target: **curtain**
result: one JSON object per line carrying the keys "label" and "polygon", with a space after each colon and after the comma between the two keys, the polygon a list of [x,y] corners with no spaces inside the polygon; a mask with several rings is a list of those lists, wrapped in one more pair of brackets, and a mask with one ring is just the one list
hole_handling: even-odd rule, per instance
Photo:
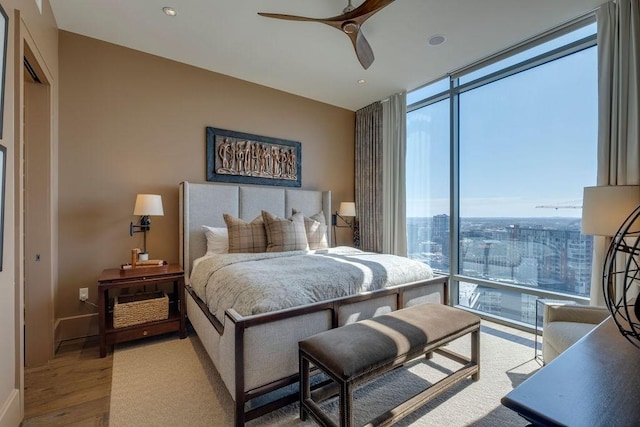
{"label": "curtain", "polygon": [[388,100],[383,102],[383,154],[382,159],[383,163],[382,174],[383,183],[382,200],[383,215],[382,240],[382,252],[403,256],[407,256],[406,225],[406,187],[405,183],[406,157],[406,91],[391,96]]}
{"label": "curtain", "polygon": [[[640,106],[639,81],[640,77],[640,2],[636,0],[619,0],[602,5],[597,11],[598,77],[598,163],[597,185],[640,185],[640,134],[639,130]],[[609,238],[595,236],[594,241],[594,250],[591,289],[591,305],[605,305],[602,286],[603,265]]]}
{"label": "curtain", "polygon": [[366,251],[382,252],[382,150],[382,125],[383,108],[381,102],[376,102],[357,111],[356,112],[355,141],[355,194],[356,214],[358,219],[359,229],[360,248]]}

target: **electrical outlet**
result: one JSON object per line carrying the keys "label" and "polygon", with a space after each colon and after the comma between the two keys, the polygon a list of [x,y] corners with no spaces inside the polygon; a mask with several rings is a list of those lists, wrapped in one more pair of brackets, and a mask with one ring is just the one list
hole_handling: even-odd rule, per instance
{"label": "electrical outlet", "polygon": [[80,288],[79,291],[79,297],[80,301],[87,301],[89,296],[88,293],[88,288]]}

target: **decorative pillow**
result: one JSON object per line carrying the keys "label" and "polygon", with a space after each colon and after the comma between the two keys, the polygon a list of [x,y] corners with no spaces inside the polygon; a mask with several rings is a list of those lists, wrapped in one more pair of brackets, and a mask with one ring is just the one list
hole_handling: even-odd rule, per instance
{"label": "decorative pillow", "polygon": [[[305,227],[309,249],[313,250],[318,249],[324,249],[328,248],[327,233],[327,228],[323,210],[309,217],[304,216]],[[293,214],[302,213],[294,209],[293,209]]]}
{"label": "decorative pillow", "polygon": [[226,227],[211,227],[204,225],[203,226],[207,242],[207,254],[224,254],[229,252],[229,246],[228,231]]}
{"label": "decorative pillow", "polygon": [[261,215],[257,217],[249,223],[228,214],[223,214],[224,219],[227,226],[228,234],[228,253],[256,253],[265,252],[267,244],[267,237],[263,220]]}
{"label": "decorative pillow", "polygon": [[262,215],[267,235],[267,252],[279,252],[299,250],[307,250],[309,246],[307,240],[303,214],[302,213],[294,214],[290,219],[280,218],[275,216],[266,211],[262,211]]}

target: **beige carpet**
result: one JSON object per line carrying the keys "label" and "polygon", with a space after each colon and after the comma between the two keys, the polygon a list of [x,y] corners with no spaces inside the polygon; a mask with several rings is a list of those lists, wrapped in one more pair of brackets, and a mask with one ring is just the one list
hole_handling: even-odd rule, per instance
{"label": "beige carpet", "polygon": [[[133,426],[232,426],[233,402],[195,333],[186,339],[182,341],[173,335],[117,346],[113,359],[113,373],[110,414],[111,427]],[[523,426],[528,424],[513,412],[501,406],[499,399],[540,367],[533,357],[533,335],[483,321],[481,337],[481,379],[477,382],[465,380],[400,422],[399,426]],[[396,370],[379,379],[358,389],[355,396],[356,424],[360,425],[441,378],[450,369],[456,369],[459,365],[437,355],[430,361],[421,358],[406,368]],[[298,405],[294,404],[253,421],[248,425],[283,426],[315,425],[309,421],[302,423],[298,417]],[[448,347],[468,355],[469,338],[463,337]],[[335,413],[336,403],[334,398],[325,405]]]}

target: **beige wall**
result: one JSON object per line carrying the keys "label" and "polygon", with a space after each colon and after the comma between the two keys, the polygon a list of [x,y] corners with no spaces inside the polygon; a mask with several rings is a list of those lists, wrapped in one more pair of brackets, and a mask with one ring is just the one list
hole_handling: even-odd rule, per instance
{"label": "beige wall", "polygon": [[[130,239],[127,232],[136,192],[157,192],[163,195],[166,216],[155,219],[148,243],[153,256],[176,262],[178,257],[177,183],[184,180],[203,181],[205,166],[204,127],[211,126],[301,141],[303,146],[303,188],[332,189],[334,204],[353,199],[353,112],[341,109],[134,51],[63,32],[58,32],[48,0],[44,0],[43,14],[39,12],[33,0],[0,0],[9,18],[9,32],[4,98],[4,127],[1,142],[7,149],[3,269],[0,278],[0,427],[17,425],[22,417],[22,350],[23,260],[22,230],[23,204],[17,196],[23,189],[21,162],[24,149],[21,131],[23,103],[22,57],[24,44],[29,45],[51,86],[51,159],[52,233],[59,263],[54,259],[52,291],[55,295],[55,314],[58,319],[81,319],[67,323],[81,326],[71,333],[88,331],[86,319],[94,318],[94,310],[77,302],[78,287],[89,287],[92,301],[96,299],[96,281],[101,269],[127,261],[130,248],[141,244],[140,235]],[[58,153],[58,127],[62,138]],[[58,110],[58,92],[62,94]]]}
{"label": "beige wall", "polygon": [[267,136],[300,141],[302,145],[302,188],[332,190],[334,207],[341,201],[353,200],[354,178],[354,112],[335,107],[136,51],[61,31],[59,52],[60,70],[59,235],[59,288],[56,299],[56,317],[60,319],[95,312],[78,302],[78,287],[89,287],[90,300],[96,300],[96,281],[103,268],[113,267],[128,261],[131,248],[142,246],[142,235],[128,236],[129,222],[138,220],[132,214],[136,194],[148,192],[162,194],[165,213],[164,217],[152,217],[152,228],[147,237],[150,256],[178,263],[178,183],[185,180],[196,182],[205,181],[205,127],[209,126]]}

